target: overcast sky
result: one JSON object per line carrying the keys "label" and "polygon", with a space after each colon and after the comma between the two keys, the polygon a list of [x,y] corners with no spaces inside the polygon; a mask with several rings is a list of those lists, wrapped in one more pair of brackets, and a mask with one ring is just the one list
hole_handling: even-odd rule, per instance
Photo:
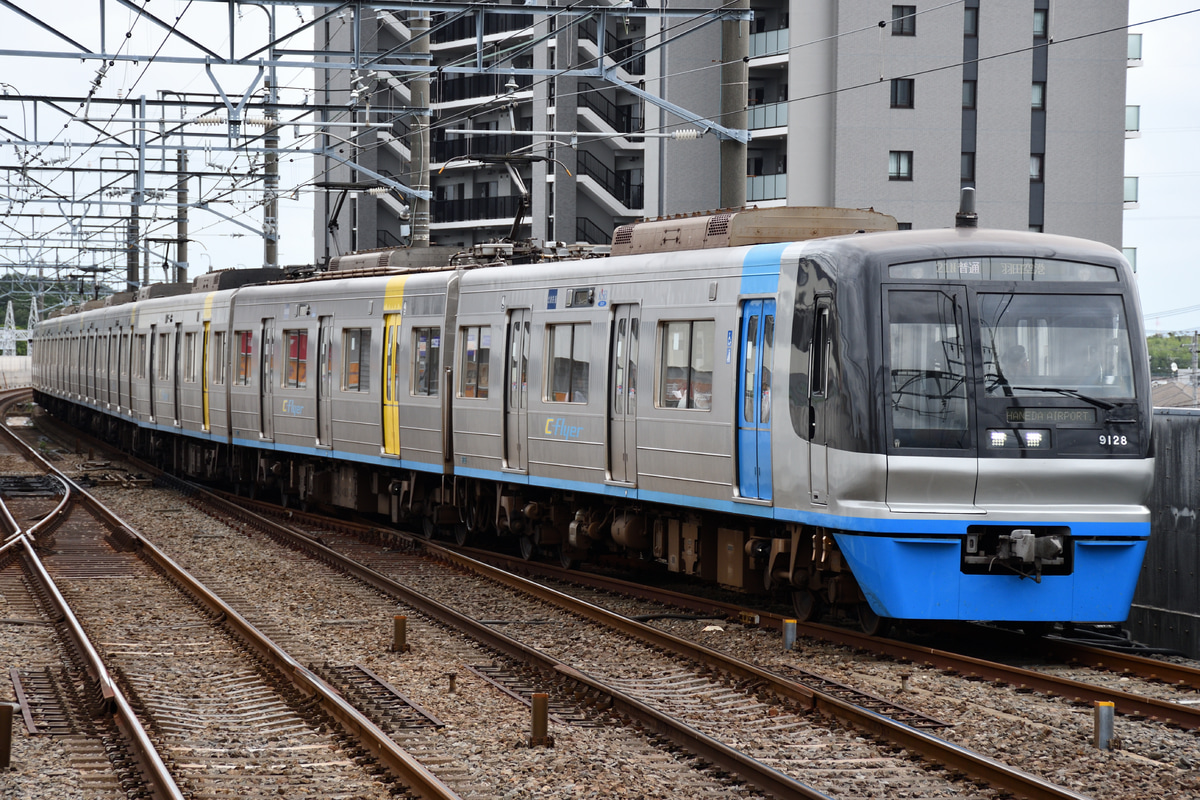
{"label": "overcast sky", "polygon": [[[1148,334],[1200,330],[1200,166],[1200,92],[1193,83],[1200,75],[1200,12],[1181,17],[1131,28],[1131,32],[1142,33],[1142,66],[1127,70],[1127,104],[1140,106],[1140,137],[1127,139],[1125,175],[1139,177],[1139,208],[1124,212],[1124,245],[1137,249],[1138,280]],[[1200,9],[1200,1],[1130,0],[1130,23]]]}

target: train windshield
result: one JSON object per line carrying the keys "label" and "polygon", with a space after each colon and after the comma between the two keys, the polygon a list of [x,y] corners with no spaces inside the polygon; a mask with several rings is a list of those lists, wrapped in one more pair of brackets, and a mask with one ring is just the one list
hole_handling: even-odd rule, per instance
{"label": "train windshield", "polygon": [[1134,396],[1133,368],[1126,314],[1120,295],[979,294],[977,299],[986,397],[1044,396],[1048,392],[1095,398],[1130,398]]}

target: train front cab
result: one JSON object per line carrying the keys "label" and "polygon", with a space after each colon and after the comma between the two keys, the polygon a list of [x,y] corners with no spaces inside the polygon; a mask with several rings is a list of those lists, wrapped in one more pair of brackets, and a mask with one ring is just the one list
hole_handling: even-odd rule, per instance
{"label": "train front cab", "polygon": [[1126,618],[1149,534],[1146,500],[1153,469],[1147,363],[1136,294],[1128,267],[1114,251],[1056,239],[1057,257],[1032,257],[1026,241],[1006,251],[1002,239],[983,245],[1003,255],[924,258],[875,264],[883,323],[877,360],[884,398],[881,451],[887,456],[885,510],[873,518],[834,521],[837,545],[877,616],[910,619],[1112,622]]}

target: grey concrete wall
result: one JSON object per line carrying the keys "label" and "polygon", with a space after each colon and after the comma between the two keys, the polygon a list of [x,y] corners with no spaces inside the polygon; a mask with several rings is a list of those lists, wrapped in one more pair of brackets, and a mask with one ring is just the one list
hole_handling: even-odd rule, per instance
{"label": "grey concrete wall", "polygon": [[1151,535],[1127,627],[1135,640],[1155,646],[1179,650],[1194,658],[1200,658],[1200,527],[1197,518],[1200,508],[1200,411],[1189,409],[1155,409],[1154,429],[1156,449],[1155,481],[1150,502],[1152,512]]}

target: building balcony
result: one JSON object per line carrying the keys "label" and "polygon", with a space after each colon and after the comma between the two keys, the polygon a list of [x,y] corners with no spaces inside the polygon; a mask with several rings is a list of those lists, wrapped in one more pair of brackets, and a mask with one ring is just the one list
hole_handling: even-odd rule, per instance
{"label": "building balcony", "polygon": [[747,176],[746,202],[786,199],[787,191],[787,173],[773,175]]}
{"label": "building balcony", "polygon": [[760,105],[751,105],[748,109],[748,129],[757,130],[773,128],[786,128],[788,124],[788,102],[783,102]]}
{"label": "building balcony", "polygon": [[783,55],[787,55],[789,47],[789,27],[774,30],[751,34],[749,45],[749,57],[756,58]]}

